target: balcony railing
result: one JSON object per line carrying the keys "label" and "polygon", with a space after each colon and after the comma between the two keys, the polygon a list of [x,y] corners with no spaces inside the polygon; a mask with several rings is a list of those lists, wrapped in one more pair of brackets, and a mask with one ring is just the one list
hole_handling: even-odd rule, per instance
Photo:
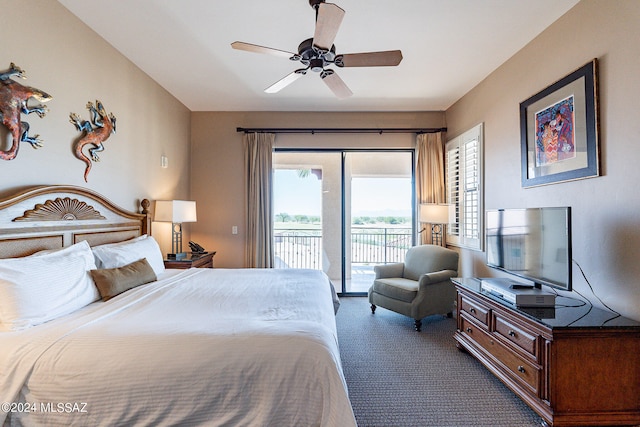
{"label": "balcony railing", "polygon": [[353,227],[351,234],[351,263],[384,264],[388,263],[403,262],[406,251],[411,245],[411,228],[357,228]]}
{"label": "balcony railing", "polygon": [[[412,242],[411,228],[396,228],[352,227],[351,234],[351,263],[366,264],[381,264],[399,262],[403,262],[405,254]],[[301,268],[322,269],[322,232],[318,229],[277,229],[275,233],[274,249],[279,268]]]}
{"label": "balcony railing", "polygon": [[276,268],[299,268],[322,269],[322,237],[321,230],[289,229],[279,229],[275,230],[274,251],[276,258]]}

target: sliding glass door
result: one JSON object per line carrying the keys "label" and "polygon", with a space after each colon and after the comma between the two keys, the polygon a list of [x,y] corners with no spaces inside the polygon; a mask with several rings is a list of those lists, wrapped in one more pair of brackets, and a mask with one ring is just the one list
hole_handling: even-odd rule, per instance
{"label": "sliding glass door", "polygon": [[341,213],[342,207],[341,189],[342,185],[341,170],[342,157],[340,152],[286,152],[273,153],[274,183],[274,245],[276,268],[307,268],[323,270],[330,278],[339,292],[342,288],[342,249],[340,237],[342,233]]}
{"label": "sliding glass door", "polygon": [[273,154],[274,180],[274,242],[277,268],[311,268],[325,271],[340,294],[365,294],[374,278],[373,267],[379,264],[402,261],[407,248],[413,244],[415,232],[414,205],[413,152],[409,150],[398,151],[382,150],[344,150],[302,151],[280,150]]}
{"label": "sliding glass door", "polygon": [[343,236],[345,244],[345,292],[352,293],[367,292],[374,278],[374,266],[388,263],[403,262],[406,250],[413,244],[414,228],[413,156],[411,152],[356,151],[358,152],[346,152],[344,160],[345,232]]}

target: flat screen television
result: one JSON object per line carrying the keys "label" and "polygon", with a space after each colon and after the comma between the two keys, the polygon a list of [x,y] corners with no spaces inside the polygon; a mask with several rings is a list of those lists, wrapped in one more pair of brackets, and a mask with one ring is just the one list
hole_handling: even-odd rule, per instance
{"label": "flat screen television", "polygon": [[545,208],[499,209],[486,211],[486,231],[487,265],[531,281],[538,288],[544,285],[568,291],[572,290],[571,207],[543,207]]}

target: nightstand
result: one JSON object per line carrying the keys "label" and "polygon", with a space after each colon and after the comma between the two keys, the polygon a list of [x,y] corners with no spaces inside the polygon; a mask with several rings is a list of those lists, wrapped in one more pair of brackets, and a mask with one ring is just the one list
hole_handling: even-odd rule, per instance
{"label": "nightstand", "polygon": [[173,259],[165,259],[164,262],[165,268],[172,269],[179,269],[200,268],[213,268],[213,258],[216,253],[215,251],[202,254],[197,254],[189,253],[186,258],[177,260]]}

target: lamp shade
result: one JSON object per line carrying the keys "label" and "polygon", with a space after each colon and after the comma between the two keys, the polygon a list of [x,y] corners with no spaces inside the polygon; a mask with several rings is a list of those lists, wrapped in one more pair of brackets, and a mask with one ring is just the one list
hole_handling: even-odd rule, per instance
{"label": "lamp shade", "polygon": [[170,200],[172,201],[156,201],[155,208],[154,221],[178,223],[193,222],[197,222],[196,207],[196,202],[194,201]]}
{"label": "lamp shade", "polygon": [[445,224],[449,223],[449,212],[450,206],[445,204],[420,204],[419,213],[419,218],[420,222],[426,223],[437,224]]}

